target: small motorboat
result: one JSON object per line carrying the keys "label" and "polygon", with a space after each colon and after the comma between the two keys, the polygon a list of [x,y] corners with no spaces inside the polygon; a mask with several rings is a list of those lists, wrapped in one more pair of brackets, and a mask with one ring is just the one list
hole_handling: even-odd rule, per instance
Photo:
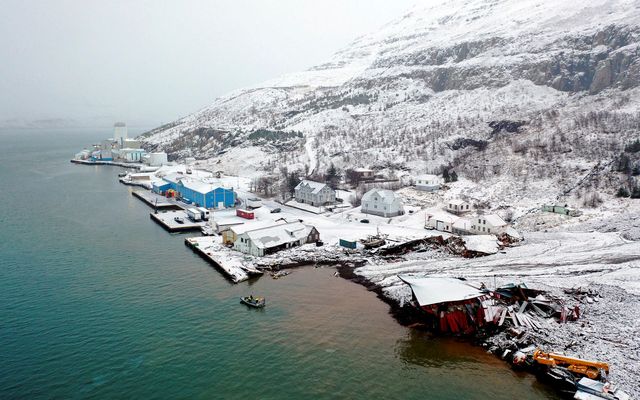
{"label": "small motorboat", "polygon": [[251,296],[240,297],[240,303],[244,304],[251,307],[257,308],[261,308],[265,307],[266,303],[265,299],[262,297],[255,297],[251,295]]}

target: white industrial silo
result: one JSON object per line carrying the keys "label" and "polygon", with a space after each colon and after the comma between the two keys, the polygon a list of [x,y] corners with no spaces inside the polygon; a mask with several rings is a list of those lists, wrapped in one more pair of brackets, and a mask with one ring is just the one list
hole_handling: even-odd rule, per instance
{"label": "white industrial silo", "polygon": [[126,125],[124,122],[118,122],[114,124],[114,134],[113,139],[122,146],[124,139],[128,139],[128,133]]}

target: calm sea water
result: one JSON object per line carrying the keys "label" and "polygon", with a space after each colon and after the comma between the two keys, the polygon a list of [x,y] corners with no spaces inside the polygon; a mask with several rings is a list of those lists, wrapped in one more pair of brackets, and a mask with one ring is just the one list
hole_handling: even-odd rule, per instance
{"label": "calm sea water", "polygon": [[[244,398],[267,399],[285,398],[408,399],[556,399],[554,394],[527,375],[513,373],[502,362],[475,347],[452,340],[430,339],[425,334],[399,326],[388,314],[388,307],[362,287],[334,276],[331,269],[300,268],[279,281],[267,277],[234,286],[183,245],[184,235],[169,235],[149,219],[149,209],[116,180],[119,168],[73,165],[67,160],[87,143],[109,136],[110,130],[86,132],[50,131],[0,131],[0,398],[169,398]],[[251,293],[268,296],[268,308],[252,311],[238,303],[238,296]]]}

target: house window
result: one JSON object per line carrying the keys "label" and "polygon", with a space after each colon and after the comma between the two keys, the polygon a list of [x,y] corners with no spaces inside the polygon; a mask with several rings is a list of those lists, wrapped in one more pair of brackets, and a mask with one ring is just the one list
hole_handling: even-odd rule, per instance
{"label": "house window", "polygon": [[483,220],[483,224],[487,225],[486,224],[486,220]]}
{"label": "house window", "polygon": [[478,218],[478,223],[481,224],[481,220],[479,219]]}
{"label": "house window", "polygon": [[490,228],[487,229],[488,233],[491,233]]}
{"label": "house window", "polygon": [[485,231],[485,227],[483,227],[482,229],[483,233]]}

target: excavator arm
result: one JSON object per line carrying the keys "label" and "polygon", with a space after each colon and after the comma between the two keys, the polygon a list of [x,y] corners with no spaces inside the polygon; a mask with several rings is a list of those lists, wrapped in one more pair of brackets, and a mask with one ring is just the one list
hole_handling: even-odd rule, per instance
{"label": "excavator arm", "polygon": [[570,371],[577,374],[589,377],[591,379],[597,379],[600,375],[600,371],[604,371],[607,375],[609,372],[609,367],[608,363],[595,361],[584,360],[555,353],[543,353],[540,349],[536,349],[533,355],[535,361],[540,364],[553,367],[556,366],[566,367]]}

